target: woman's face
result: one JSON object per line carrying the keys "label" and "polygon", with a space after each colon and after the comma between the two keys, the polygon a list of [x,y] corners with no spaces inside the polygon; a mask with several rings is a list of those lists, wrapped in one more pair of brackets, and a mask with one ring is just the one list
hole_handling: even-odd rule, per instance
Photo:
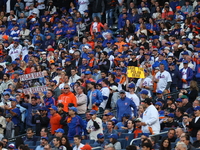
{"label": "woman's face", "polygon": [[3,45],[0,45],[0,49],[3,49]]}
{"label": "woman's face", "polygon": [[139,111],[141,112],[145,111],[144,110],[142,106],[139,106]]}
{"label": "woman's face", "polygon": [[159,6],[158,8],[157,6],[156,11],[159,12],[160,10]]}
{"label": "woman's face", "polygon": [[126,24],[130,24],[130,21],[128,20],[126,20]]}
{"label": "woman's face", "polygon": [[168,140],[164,140],[163,144],[163,148],[164,146],[165,148],[169,146],[169,141]]}
{"label": "woman's face", "polygon": [[173,104],[172,103],[171,108],[175,110],[176,108],[175,104]]}
{"label": "woman's face", "polygon": [[66,143],[66,139],[64,138],[63,137],[61,143],[64,145]]}

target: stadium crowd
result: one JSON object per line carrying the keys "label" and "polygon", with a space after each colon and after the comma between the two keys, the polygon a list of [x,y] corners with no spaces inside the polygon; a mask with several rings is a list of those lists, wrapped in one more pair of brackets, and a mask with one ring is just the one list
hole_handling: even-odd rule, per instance
{"label": "stadium crowd", "polygon": [[[147,150],[194,150],[200,148],[200,99],[199,95],[200,77],[200,0],[93,0],[0,0],[0,141],[0,150],[31,150],[90,150],[95,147],[107,150],[134,150],[138,149]],[[143,68],[143,72],[138,74],[145,77],[133,78],[135,72],[127,73],[132,68]],[[38,88],[46,85],[47,89],[35,93],[28,88]],[[38,78],[32,76],[42,71],[43,76]],[[31,79],[22,81],[22,76]],[[131,141],[139,137],[139,140]]]}

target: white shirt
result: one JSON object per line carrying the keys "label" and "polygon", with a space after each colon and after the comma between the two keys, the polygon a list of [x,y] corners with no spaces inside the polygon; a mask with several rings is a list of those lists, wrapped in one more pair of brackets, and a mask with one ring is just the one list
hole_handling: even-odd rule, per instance
{"label": "white shirt", "polygon": [[126,97],[130,98],[135,104],[137,107],[140,105],[140,100],[138,96],[134,93],[135,94],[130,94],[130,92],[126,92]]}
{"label": "white shirt", "polygon": [[[151,78],[148,77],[144,79],[142,85],[142,86],[146,86],[151,87],[153,86],[153,83]],[[136,87],[139,87],[142,81],[141,77],[137,82],[136,85]],[[148,96],[151,97],[151,91],[147,89],[143,88],[141,89],[143,90],[147,90],[148,92]]]}
{"label": "white shirt", "polygon": [[157,90],[159,90],[164,91],[166,87],[168,82],[172,82],[171,76],[168,71],[163,71],[161,74],[160,70],[158,73],[157,71],[155,78],[160,80],[158,81],[157,86]]}
{"label": "white shirt", "polygon": [[108,88],[109,87],[104,87],[101,89],[102,95],[104,97],[105,96],[108,98],[106,99],[103,98],[103,101],[100,105],[99,107],[103,108],[104,110],[105,108],[109,97],[110,91]]}
{"label": "white shirt", "polygon": [[9,55],[11,56],[13,62],[16,58],[20,58],[22,47],[20,44],[15,48],[14,49],[14,44],[12,44],[8,47],[10,47]]}
{"label": "white shirt", "polygon": [[78,11],[82,14],[84,14],[84,11],[87,10],[88,10],[89,1],[87,0],[78,0],[79,7]]}
{"label": "white shirt", "polygon": [[81,142],[80,144],[77,148],[76,144],[73,148],[73,150],[82,150],[79,148],[82,148],[84,146]]}
{"label": "white shirt", "polygon": [[[187,79],[187,68],[185,69],[183,69],[181,73],[182,73],[182,79]],[[190,87],[186,84],[188,83],[183,83],[182,88],[187,88]]]}
{"label": "white shirt", "polygon": [[98,31],[97,27],[98,23],[96,22],[94,22],[93,25],[93,31],[97,32]]}
{"label": "white shirt", "polygon": [[39,4],[37,7],[37,9],[42,10],[40,9],[45,9],[45,7],[44,0],[37,0],[38,3],[42,3],[44,4]]}
{"label": "white shirt", "polygon": [[91,130],[90,135],[89,133],[90,139],[91,140],[97,140],[97,136],[99,133],[103,133],[102,120],[100,118],[96,118],[95,120],[98,124],[100,127],[98,130],[95,129],[93,121],[91,119],[88,121],[86,129],[89,130]]}
{"label": "white shirt", "polygon": [[145,133],[150,133],[149,128],[150,127],[152,128],[153,134],[157,134],[160,133],[160,125],[159,118],[159,114],[157,110],[154,105],[151,105],[144,111],[142,120],[147,124],[146,126],[142,126],[142,132]]}

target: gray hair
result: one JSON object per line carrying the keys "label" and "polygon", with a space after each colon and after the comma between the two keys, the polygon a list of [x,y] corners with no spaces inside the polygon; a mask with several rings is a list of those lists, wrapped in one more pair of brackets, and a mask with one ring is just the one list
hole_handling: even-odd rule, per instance
{"label": "gray hair", "polygon": [[185,149],[186,150],[187,150],[187,145],[183,142],[178,142],[176,145],[176,147],[180,145],[181,145],[181,147]]}

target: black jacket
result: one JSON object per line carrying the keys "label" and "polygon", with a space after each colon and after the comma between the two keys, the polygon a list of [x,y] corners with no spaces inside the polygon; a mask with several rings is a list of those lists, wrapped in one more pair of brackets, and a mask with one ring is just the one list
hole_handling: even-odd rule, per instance
{"label": "black jacket", "polygon": [[105,5],[104,0],[93,0],[92,4],[93,2],[93,13],[100,13],[104,12],[105,9]]}
{"label": "black jacket", "polygon": [[191,122],[189,124],[189,128],[193,130],[190,132],[191,137],[196,137],[196,135],[198,131],[199,129],[200,131],[200,120],[199,118],[195,124],[195,118],[193,118]]}

